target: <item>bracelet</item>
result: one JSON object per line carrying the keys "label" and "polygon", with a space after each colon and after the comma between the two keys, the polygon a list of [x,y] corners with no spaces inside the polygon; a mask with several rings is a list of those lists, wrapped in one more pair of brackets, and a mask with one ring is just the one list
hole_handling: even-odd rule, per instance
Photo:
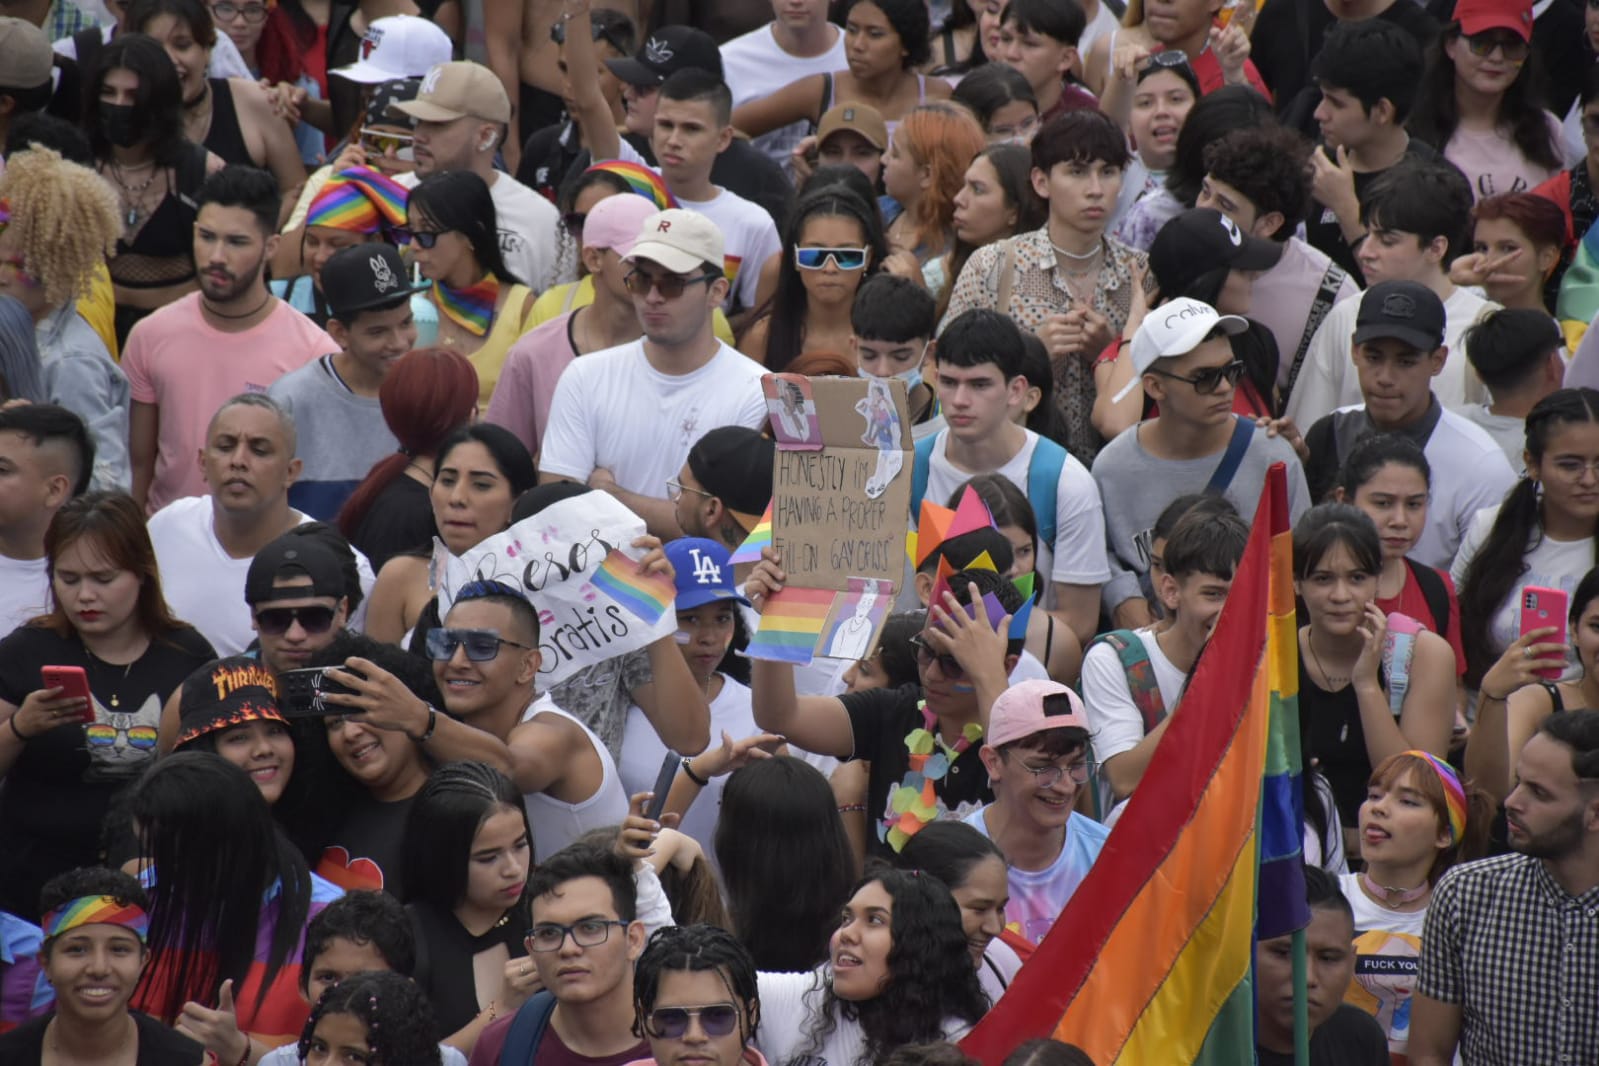
{"label": "bracelet", "polygon": [[1501,695],[1494,695],[1490,693],[1485,689],[1480,689],[1479,694],[1482,700],[1501,703],[1507,702],[1509,694]]}
{"label": "bracelet", "polygon": [[253,1044],[246,1034],[246,1046],[243,1054],[238,1061],[236,1066],[248,1066],[253,1048]]}
{"label": "bracelet", "polygon": [[859,812],[864,813],[867,806],[863,803],[851,803],[837,806],[837,810],[839,814],[855,813]]}
{"label": "bracelet", "polygon": [[696,774],[691,765],[691,761],[689,757],[684,757],[681,761],[681,767],[685,775],[693,782],[701,788],[709,787],[709,780]]}
{"label": "bracelet", "polygon": [[11,730],[18,739],[24,743],[29,742],[32,738],[21,733],[20,729],[16,725],[16,712],[7,719]]}
{"label": "bracelet", "polygon": [[420,736],[411,736],[407,734],[416,744],[425,744],[433,738],[436,729],[438,713],[437,709],[430,704],[426,705],[429,715],[427,727]]}

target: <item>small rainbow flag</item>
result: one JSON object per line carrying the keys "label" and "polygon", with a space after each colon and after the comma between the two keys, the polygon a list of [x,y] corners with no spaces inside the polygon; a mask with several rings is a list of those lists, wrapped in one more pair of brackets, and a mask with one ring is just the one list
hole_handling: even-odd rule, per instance
{"label": "small rainbow flag", "polygon": [[805,665],[811,662],[825,622],[837,593],[832,590],[789,587],[771,596],[764,605],[758,628],[745,653],[751,658]]}
{"label": "small rainbow flag", "polygon": [[759,521],[746,539],[729,557],[729,563],[735,565],[760,562],[762,549],[771,546],[773,541],[772,531],[773,505],[770,501]]}
{"label": "small rainbow flag", "polygon": [[639,573],[638,562],[614,548],[590,579],[592,584],[648,625],[654,625],[675,601],[675,584],[658,573]]}

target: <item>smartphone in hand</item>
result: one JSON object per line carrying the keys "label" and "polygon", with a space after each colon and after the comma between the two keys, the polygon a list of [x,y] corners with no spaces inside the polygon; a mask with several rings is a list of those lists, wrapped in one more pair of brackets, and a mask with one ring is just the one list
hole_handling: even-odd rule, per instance
{"label": "smartphone in hand", "polygon": [[42,666],[41,671],[42,686],[46,688],[60,688],[62,697],[76,697],[85,701],[84,710],[77,720],[81,723],[89,723],[95,720],[92,698],[85,669],[79,666]]}

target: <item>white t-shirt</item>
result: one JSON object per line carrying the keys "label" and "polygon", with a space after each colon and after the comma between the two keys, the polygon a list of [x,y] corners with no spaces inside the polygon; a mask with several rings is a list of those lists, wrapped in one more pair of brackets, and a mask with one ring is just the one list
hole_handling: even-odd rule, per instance
{"label": "white t-shirt", "polygon": [[[251,72],[232,40],[224,33],[218,33],[212,47],[207,69],[207,78],[240,78],[252,81],[258,80]],[[52,49],[55,53],[71,59],[77,60],[76,41],[72,35],[53,41]],[[102,43],[107,44],[111,41],[115,28],[114,21],[106,21],[100,27]]]}
{"label": "white t-shirt", "polygon": [[1504,454],[1518,478],[1525,472],[1525,452],[1526,440],[1524,419],[1513,416],[1492,413],[1488,404],[1474,404],[1462,412],[1469,420],[1484,430],[1495,442]]}
{"label": "white t-shirt", "polygon": [[1353,910],[1356,935],[1353,942],[1356,957],[1354,977],[1345,995],[1345,1002],[1373,1014],[1384,1028],[1394,1060],[1402,1062],[1408,1047],[1411,1002],[1414,994],[1426,909],[1399,912],[1377,904],[1360,887],[1358,874],[1342,874],[1338,885]]}
{"label": "white t-shirt", "polygon": [[[1302,431],[1336,408],[1363,403],[1357,374],[1352,362],[1352,340],[1361,297],[1353,296],[1335,305],[1314,335],[1285,412]],[[1446,408],[1457,411],[1488,400],[1486,390],[1469,366],[1462,339],[1465,330],[1485,316],[1502,308],[1467,289],[1458,287],[1444,303],[1446,318],[1444,342],[1448,350],[1445,366],[1432,381],[1432,391]]]}
{"label": "white t-shirt", "polygon": [[[504,172],[495,172],[490,188],[496,214],[500,249],[507,268],[537,294],[558,283],[559,211],[548,201]],[[422,180],[413,172],[397,175],[395,180],[408,189],[414,189]]]}
{"label": "white t-shirt", "polygon": [[[149,518],[148,529],[153,544],[166,600],[174,616],[194,626],[222,657],[240,654],[256,639],[251,611],[244,599],[244,586],[253,557],[231,558],[214,534],[212,496],[183,497],[170,503]],[[359,631],[365,616],[366,599],[375,579],[367,558],[354,548],[364,601],[348,625]],[[299,511],[294,511],[301,524],[311,519]]]}
{"label": "white t-shirt", "polygon": [[[768,1063],[788,1063],[810,1045],[810,1033],[821,1011],[824,983],[823,970],[797,973],[758,972],[758,992],[761,1008],[761,1022],[755,1042]],[[820,1047],[808,1052],[807,1066],[854,1066],[865,1053],[865,1038],[859,1023],[838,1012],[835,1016],[836,1025],[828,1032]],[[954,1043],[971,1028],[956,1019],[946,1019],[943,1027],[946,1038]]]}
{"label": "white t-shirt", "polygon": [[578,726],[601,761],[603,772],[601,782],[590,796],[576,803],[568,803],[542,792],[524,794],[524,804],[534,833],[534,861],[543,861],[591,830],[621,824],[627,817],[629,803],[614,761],[606,747],[590,729],[575,717],[557,707],[548,694],[538,697],[525,711],[521,720],[525,724],[541,716],[559,717]]}
{"label": "white t-shirt", "polygon": [[[1570,597],[1583,576],[1594,566],[1595,541],[1592,537],[1571,541],[1558,541],[1541,534],[1536,545],[1522,557],[1527,570],[1517,578],[1511,592],[1495,611],[1490,626],[1489,635],[1492,654],[1496,657],[1520,636],[1520,593],[1527,586],[1561,589]],[[1498,514],[1499,506],[1478,511],[1464,538],[1450,571],[1456,589],[1461,588],[1468,566],[1487,537]],[[1561,679],[1568,680],[1580,676],[1580,668],[1574,661],[1572,651],[1567,651],[1568,666]]]}
{"label": "white t-shirt", "polygon": [[[1053,545],[1040,544],[1035,568],[1038,575],[1052,582],[1096,587],[1109,580],[1105,536],[1105,519],[1098,485],[1082,462],[1068,454],[1061,468],[1055,498],[1055,539]],[[925,499],[943,504],[973,473],[957,470],[945,455],[949,430],[938,433],[932,446]],[[1029,468],[1040,437],[1035,432],[1025,429],[1026,439],[1021,449],[1000,469],[993,471],[1015,484],[1024,494],[1028,492]]]}
{"label": "white t-shirt", "polygon": [[[792,82],[805,77],[844,70],[847,66],[843,33],[837,26],[828,26],[833,38],[833,46],[819,56],[797,57],[782,49],[775,38],[772,23],[728,41],[721,46],[724,79],[732,94],[734,107],[768,96]],[[752,143],[790,173],[792,150],[807,133],[808,123],[797,122],[754,138]]]}
{"label": "white t-shirt", "polygon": [[48,558],[44,556],[34,560],[17,560],[0,554],[0,639],[31,619],[50,612],[50,585],[47,573]]}
{"label": "white t-shirt", "polygon": [[[667,749],[642,709],[634,705],[629,711],[623,737],[618,768],[627,795],[653,789]],[[750,688],[725,676],[721,690],[710,704],[710,737],[713,746],[719,746],[724,732],[736,740],[763,732],[754,720]],[[679,830],[697,841],[714,869],[719,870],[714,851],[714,834],[727,775],[712,777],[682,820]]]}
{"label": "white t-shirt", "polygon": [[981,986],[991,1002],[997,1004],[1021,969],[1023,961],[1010,944],[996,937],[990,943],[978,968]]}
{"label": "white t-shirt", "polygon": [[[1115,648],[1106,643],[1099,643],[1089,649],[1083,660],[1081,675],[1083,701],[1091,735],[1095,763],[1101,766],[1111,758],[1135,747],[1146,735],[1142,715],[1133,699],[1126,673]],[[1186,679],[1185,672],[1176,667],[1164,653],[1155,637],[1153,626],[1135,630],[1146,652],[1168,715],[1177,707]],[[1111,824],[1127,801],[1114,804],[1107,778],[1101,777],[1102,809],[1107,810],[1106,823]]]}
{"label": "white t-shirt", "polygon": [[642,339],[579,358],[564,370],[553,395],[540,458],[540,470],[585,482],[597,467],[608,469],[623,489],[656,498],[666,498],[666,480],[677,477],[691,447],[709,430],[725,424],[759,428],[766,422],[767,410],[760,383],[764,368],[720,342],[715,356],[699,369],[683,375],[667,375],[650,366]]}
{"label": "white t-shirt", "polygon": [[[724,188],[717,187],[717,197],[708,201],[693,201],[678,197],[679,206],[702,214],[714,222],[723,235],[724,249],[724,269],[730,284],[729,296],[723,307],[724,311],[755,308],[761,269],[767,260],[781,252],[781,240],[772,217],[764,208]],[[660,167],[652,166],[623,138],[618,158],[624,161],[648,167],[659,175]]]}

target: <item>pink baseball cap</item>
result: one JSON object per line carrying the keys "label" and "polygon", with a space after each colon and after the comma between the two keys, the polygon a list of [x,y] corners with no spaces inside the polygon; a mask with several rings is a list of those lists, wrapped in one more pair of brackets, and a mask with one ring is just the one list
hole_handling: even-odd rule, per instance
{"label": "pink baseball cap", "polygon": [[618,193],[602,200],[589,211],[582,227],[582,244],[584,248],[611,249],[620,256],[628,255],[641,235],[644,221],[657,213],[658,209],[653,202],[643,197],[629,193]]}
{"label": "pink baseball cap", "polygon": [[[989,726],[984,741],[987,745],[997,748],[1047,730],[1065,727],[1089,728],[1081,698],[1068,687],[1047,679],[1030,679],[1011,686],[995,700],[990,713]],[[1050,699],[1050,703],[1055,705],[1055,714],[1046,705],[1046,698],[1065,696],[1067,710],[1061,714],[1058,701]]]}

